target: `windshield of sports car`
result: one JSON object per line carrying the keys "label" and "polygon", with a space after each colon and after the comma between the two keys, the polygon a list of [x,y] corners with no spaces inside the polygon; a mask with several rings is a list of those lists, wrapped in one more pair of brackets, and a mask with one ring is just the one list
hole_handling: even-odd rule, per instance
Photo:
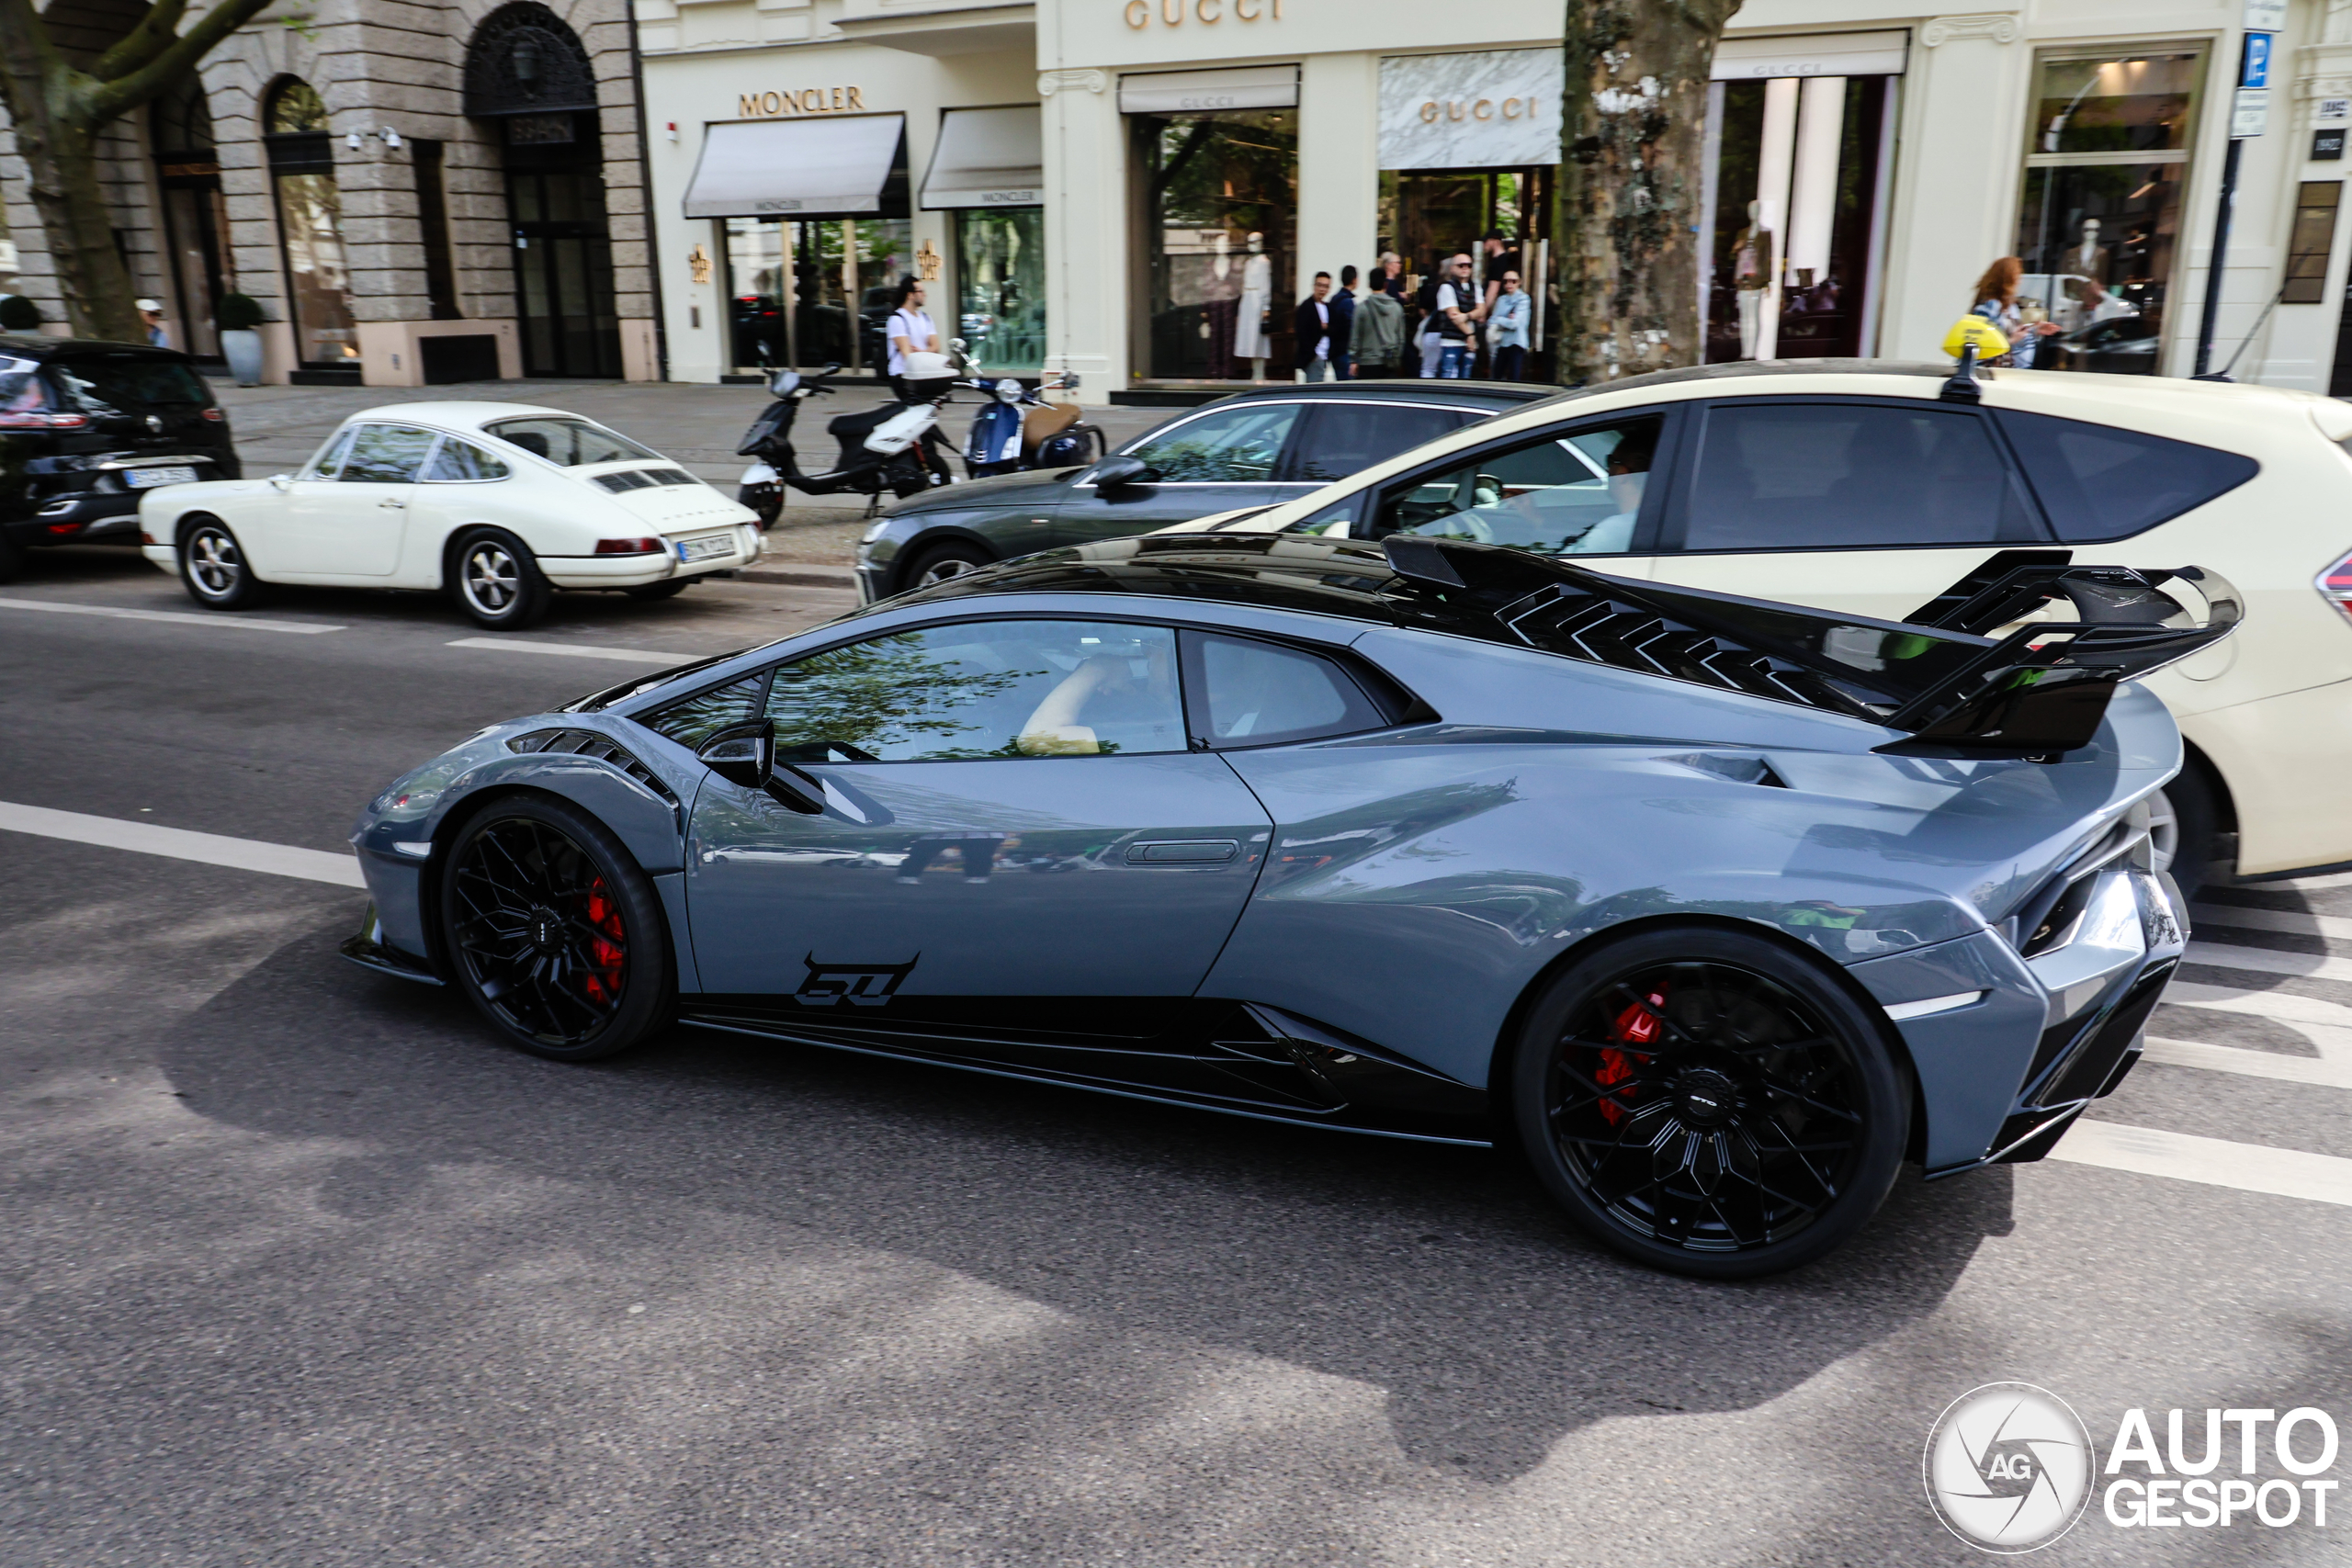
{"label": "windshield of sports car", "polygon": [[502,421],[484,427],[492,434],[524,451],[566,468],[659,457],[662,455],[591,422],[572,417],[543,416]]}
{"label": "windshield of sports car", "polygon": [[161,406],[204,406],[212,401],[202,381],[190,367],[180,360],[133,354],[76,355],[51,360],[50,372],[69,407],[94,414],[136,412]]}

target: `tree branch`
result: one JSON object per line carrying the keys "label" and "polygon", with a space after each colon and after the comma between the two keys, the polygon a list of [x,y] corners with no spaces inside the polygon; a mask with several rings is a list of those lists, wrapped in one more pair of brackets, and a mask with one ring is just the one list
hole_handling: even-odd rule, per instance
{"label": "tree branch", "polygon": [[202,58],[223,39],[264,10],[274,0],[221,0],[192,28],[138,70],[100,86],[89,98],[90,125],[104,124],[150,99],[183,74],[193,73]]}
{"label": "tree branch", "polygon": [[111,81],[148,62],[175,37],[187,0],[153,0],[138,24],[98,59],[88,73],[100,82]]}

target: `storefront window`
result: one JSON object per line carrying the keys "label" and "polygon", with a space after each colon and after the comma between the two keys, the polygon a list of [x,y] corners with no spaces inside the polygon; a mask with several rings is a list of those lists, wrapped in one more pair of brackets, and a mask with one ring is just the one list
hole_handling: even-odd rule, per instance
{"label": "storefront window", "polygon": [[1040,374],[1046,345],[1046,307],[1043,211],[1042,208],[963,210],[956,213],[957,322],[949,332],[966,339],[967,355],[975,368],[989,373]]}
{"label": "storefront window", "polygon": [[1149,342],[1146,360],[1154,378],[1175,379],[1290,379],[1298,113],[1286,108],[1131,115],[1146,226]]}
{"label": "storefront window", "polygon": [[1713,197],[1705,257],[1708,272],[1705,358],[1711,362],[1774,357],[1857,356],[1868,344],[1871,271],[1879,176],[1893,76],[1826,76],[1728,80],[1713,85],[1706,186]]}
{"label": "storefront window", "polygon": [[342,211],[325,108],[315,92],[303,82],[282,83],[269,99],[266,138],[299,358],[307,365],[343,365],[358,358],[348,271],[341,229]]}
{"label": "storefront window", "polygon": [[[2063,335],[2035,361],[2039,368],[2112,369],[2121,367],[2112,354],[2094,353],[2091,337],[2112,338],[2120,329],[2109,323],[2128,321],[2133,339],[2160,344],[2180,235],[2181,204],[2205,60],[2202,49],[2169,52],[2045,55],[2039,60],[2015,250],[2026,265],[2022,299],[2060,326]],[[2142,353],[2130,367],[2154,372],[2156,355]]]}
{"label": "storefront window", "polygon": [[[887,360],[885,331],[896,286],[913,268],[909,223],[902,220],[839,220],[790,222],[752,218],[723,219],[731,360],[737,373],[752,374],[776,367],[819,369],[831,363],[860,374],[878,374]],[[848,301],[859,300],[854,331]]]}

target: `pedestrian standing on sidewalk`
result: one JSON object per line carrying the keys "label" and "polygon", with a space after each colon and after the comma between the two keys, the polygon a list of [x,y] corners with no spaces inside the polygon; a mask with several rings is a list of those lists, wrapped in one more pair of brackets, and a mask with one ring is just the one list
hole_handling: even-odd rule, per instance
{"label": "pedestrian standing on sidewalk", "polygon": [[906,379],[908,355],[917,353],[938,353],[938,338],[935,326],[924,310],[924,288],[921,281],[910,275],[903,279],[897,290],[894,311],[888,327],[889,348],[887,371],[893,392],[902,401],[910,400]]}
{"label": "pedestrian standing on sidewalk", "polygon": [[1492,378],[1504,381],[1521,380],[1530,343],[1531,299],[1521,287],[1519,271],[1512,269],[1500,274],[1498,292],[1491,304],[1487,339],[1492,357],[1490,370]]}
{"label": "pedestrian standing on sidewalk", "polygon": [[1449,261],[1444,277],[1435,290],[1431,322],[1439,341],[1440,355],[1436,372],[1438,378],[1467,378],[1477,339],[1476,321],[1485,314],[1473,276],[1474,259],[1466,254],[1458,254]]}
{"label": "pedestrian standing on sidewalk", "polygon": [[2006,362],[2020,369],[2031,367],[2041,338],[2060,330],[2054,322],[2028,323],[2023,318],[2016,297],[2024,274],[2021,259],[2013,255],[1997,259],[1979,279],[1974,290],[1975,302],[1971,313],[1986,319],[2004,333],[2011,346]]}
{"label": "pedestrian standing on sidewalk", "polygon": [[1353,321],[1359,302],[1355,288],[1360,274],[1353,265],[1344,265],[1340,270],[1338,288],[1331,300],[1333,321],[1331,365],[1334,379],[1343,380],[1352,378],[1353,345]]}
{"label": "pedestrian standing on sidewalk", "polygon": [[1383,378],[1396,376],[1405,344],[1406,321],[1403,304],[1384,286],[1381,272],[1375,268],[1374,285],[1356,307],[1351,333],[1351,350],[1356,378]]}
{"label": "pedestrian standing on sidewalk", "polygon": [[1314,276],[1311,296],[1298,305],[1295,319],[1295,354],[1301,379],[1311,384],[1331,378],[1334,321],[1330,301],[1331,274],[1320,271]]}

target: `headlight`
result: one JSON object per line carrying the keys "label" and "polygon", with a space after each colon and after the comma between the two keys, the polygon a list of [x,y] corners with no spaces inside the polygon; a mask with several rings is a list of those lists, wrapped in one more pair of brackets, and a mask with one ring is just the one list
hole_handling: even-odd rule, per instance
{"label": "headlight", "polygon": [[893,520],[886,517],[874,523],[861,538],[861,546],[869,545],[877,540],[888,530]]}

